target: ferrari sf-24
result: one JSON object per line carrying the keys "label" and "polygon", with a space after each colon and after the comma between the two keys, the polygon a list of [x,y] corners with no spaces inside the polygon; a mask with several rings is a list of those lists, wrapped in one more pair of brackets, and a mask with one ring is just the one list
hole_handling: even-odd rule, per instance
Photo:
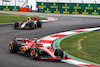
{"label": "ferrari sf-24", "polygon": [[10,53],[17,53],[23,55],[28,56],[32,59],[52,59],[56,60],[67,59],[67,55],[65,54],[64,53],[62,49],[57,49],[53,50],[50,46],[46,47],[42,45],[44,44],[40,43],[37,43],[37,39],[36,38],[32,39],[28,38],[14,38],[13,42],[10,42],[9,49]]}

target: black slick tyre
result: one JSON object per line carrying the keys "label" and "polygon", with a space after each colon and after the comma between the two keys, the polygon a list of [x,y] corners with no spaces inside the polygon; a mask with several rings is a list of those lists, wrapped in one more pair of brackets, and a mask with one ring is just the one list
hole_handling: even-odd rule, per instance
{"label": "black slick tyre", "polygon": [[19,48],[19,46],[16,41],[11,43],[10,42],[9,49],[10,53],[17,53],[17,52]]}
{"label": "black slick tyre", "polygon": [[32,48],[30,51],[29,55],[31,59],[38,59],[40,55],[39,53],[39,49],[37,48]]}
{"label": "black slick tyre", "polygon": [[30,22],[29,27],[33,29],[37,28],[36,27],[34,23],[32,22]]}
{"label": "black slick tyre", "polygon": [[15,22],[14,27],[18,27],[19,25],[19,23],[17,22]]}
{"label": "black slick tyre", "polygon": [[37,27],[42,27],[42,25],[41,21],[37,21]]}
{"label": "black slick tyre", "polygon": [[55,56],[59,56],[63,59],[64,54],[62,49],[56,49],[54,53]]}

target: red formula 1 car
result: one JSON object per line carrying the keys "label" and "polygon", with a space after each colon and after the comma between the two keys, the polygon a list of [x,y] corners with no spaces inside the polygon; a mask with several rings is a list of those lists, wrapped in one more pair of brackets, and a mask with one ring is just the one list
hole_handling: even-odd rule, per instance
{"label": "red formula 1 car", "polygon": [[14,27],[12,28],[17,29],[35,29],[37,27],[42,27],[42,22],[37,18],[29,18],[28,16],[28,19],[24,21],[20,22],[15,22]]}
{"label": "red formula 1 car", "polygon": [[36,44],[37,40],[36,39],[32,40],[31,40],[28,38],[15,38],[13,42],[10,42],[9,49],[10,52],[13,53],[18,53],[24,55],[29,56],[33,59],[56,59],[60,60],[63,59],[67,59],[67,55],[64,55],[64,53],[62,49],[58,49],[54,50],[49,46],[47,47],[43,47],[43,44],[37,43]]}

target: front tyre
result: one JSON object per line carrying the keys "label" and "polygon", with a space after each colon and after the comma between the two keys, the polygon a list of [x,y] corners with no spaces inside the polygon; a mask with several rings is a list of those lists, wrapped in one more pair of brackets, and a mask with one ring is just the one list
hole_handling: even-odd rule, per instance
{"label": "front tyre", "polygon": [[36,27],[34,23],[32,22],[30,22],[29,27],[33,29],[37,28]]}
{"label": "front tyre", "polygon": [[63,59],[64,54],[62,49],[56,49],[54,53],[55,56],[59,56]]}

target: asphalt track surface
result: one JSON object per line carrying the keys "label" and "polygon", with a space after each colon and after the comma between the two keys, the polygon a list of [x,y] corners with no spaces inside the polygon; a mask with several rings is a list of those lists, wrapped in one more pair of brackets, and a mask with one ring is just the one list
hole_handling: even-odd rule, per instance
{"label": "asphalt track surface", "polygon": [[41,60],[33,60],[28,57],[23,56],[18,54],[9,53],[8,47],[10,42],[15,38],[13,37],[23,37],[21,38],[26,37],[33,38],[35,37],[40,38],[47,35],[56,33],[66,31],[82,28],[92,27],[96,27],[100,25],[100,19],[98,18],[99,19],[94,18],[90,18],[76,17],[59,16],[54,16],[54,18],[59,18],[57,19],[59,20],[45,23],[44,22],[42,28],[37,28],[34,30],[15,30],[13,29],[13,25],[6,25],[0,26],[0,67],[81,67],[79,66],[73,65],[65,63],[63,63],[59,61],[55,61]]}

